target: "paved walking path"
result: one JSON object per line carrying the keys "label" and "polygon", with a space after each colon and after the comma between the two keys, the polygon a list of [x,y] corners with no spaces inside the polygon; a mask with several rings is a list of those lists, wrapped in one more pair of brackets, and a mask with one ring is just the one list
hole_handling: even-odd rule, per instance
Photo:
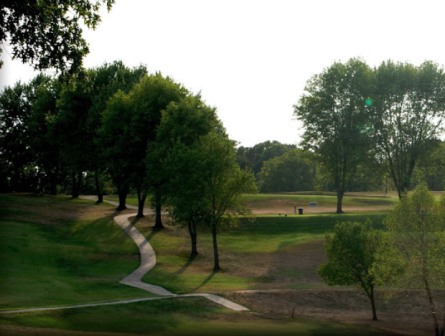
{"label": "paved walking path", "polygon": [[[249,309],[217,295],[204,293],[188,294],[174,294],[162,287],[145,283],[141,281],[142,277],[156,265],[156,255],[151,245],[145,238],[130,222],[128,218],[136,215],[130,214],[119,215],[114,218],[115,222],[131,237],[138,247],[141,257],[141,261],[140,265],[135,271],[120,281],[120,283],[145,290],[154,294],[161,295],[163,297],[134,299],[92,304],[84,304],[60,307],[44,308],[36,308],[17,310],[5,311],[1,311],[0,314],[52,310],[72,308],[81,308],[132,303],[137,302],[170,298],[179,297],[204,297],[227,308],[237,311],[247,311]],[[84,199],[95,200],[96,198],[92,196],[83,196]],[[114,205],[118,205],[118,203],[113,201],[103,200]],[[127,208],[133,209],[138,207],[127,205]],[[144,210],[154,212],[150,209],[144,208]]]}

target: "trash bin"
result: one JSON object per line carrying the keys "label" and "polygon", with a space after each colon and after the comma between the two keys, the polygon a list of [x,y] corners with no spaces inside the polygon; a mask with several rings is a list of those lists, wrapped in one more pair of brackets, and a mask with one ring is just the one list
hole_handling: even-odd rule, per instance
{"label": "trash bin", "polygon": [[303,208],[298,208],[298,212],[300,216],[301,215],[303,214]]}

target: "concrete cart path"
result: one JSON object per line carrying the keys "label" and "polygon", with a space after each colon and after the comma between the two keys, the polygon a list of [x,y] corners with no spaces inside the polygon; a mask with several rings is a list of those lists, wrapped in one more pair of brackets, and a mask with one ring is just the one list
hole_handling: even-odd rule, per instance
{"label": "concrete cart path", "polygon": [[[160,295],[163,297],[148,298],[132,299],[101,303],[85,304],[58,307],[44,308],[35,308],[16,310],[0,311],[0,314],[30,312],[62,309],[91,307],[132,303],[153,300],[181,297],[204,297],[229,309],[237,311],[248,311],[249,309],[217,295],[204,293],[188,294],[174,294],[162,287],[145,283],[141,281],[142,277],[156,265],[156,255],[151,245],[145,238],[130,222],[128,218],[137,215],[133,213],[115,216],[114,221],[131,237],[138,247],[141,257],[141,262],[139,267],[129,275],[119,282],[120,283],[145,290],[154,294]],[[95,196],[82,196],[83,199],[95,200]],[[117,202],[103,200],[112,204]],[[127,205],[129,208],[134,206]]]}
{"label": "concrete cart path", "polygon": [[158,295],[181,297],[186,297],[199,296],[204,297],[227,308],[237,311],[249,310],[247,308],[216,295],[203,293],[179,295],[173,294],[162,287],[148,284],[141,281],[142,277],[156,265],[156,255],[151,245],[139,231],[129,222],[128,218],[136,215],[134,214],[127,214],[123,215],[119,215],[114,218],[115,222],[134,240],[139,249],[141,257],[141,262],[139,267],[132,273],[123,279],[120,283],[139,288]]}

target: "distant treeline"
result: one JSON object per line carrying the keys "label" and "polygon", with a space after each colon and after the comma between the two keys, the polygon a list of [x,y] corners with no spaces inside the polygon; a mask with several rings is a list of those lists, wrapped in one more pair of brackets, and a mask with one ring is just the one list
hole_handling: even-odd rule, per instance
{"label": "distant treeline", "polygon": [[[237,161],[242,169],[247,169],[254,173],[260,192],[268,193],[302,191],[335,191],[335,185],[324,172],[311,153],[300,149],[296,145],[284,144],[277,141],[266,141],[251,147],[238,147],[237,152]],[[442,142],[423,160],[417,165],[413,173],[412,188],[416,187],[420,182],[425,181],[429,189],[441,191],[445,189],[445,142]],[[372,165],[360,166],[355,175],[347,187],[347,191],[392,191],[396,190],[389,173],[387,164],[374,162]]]}

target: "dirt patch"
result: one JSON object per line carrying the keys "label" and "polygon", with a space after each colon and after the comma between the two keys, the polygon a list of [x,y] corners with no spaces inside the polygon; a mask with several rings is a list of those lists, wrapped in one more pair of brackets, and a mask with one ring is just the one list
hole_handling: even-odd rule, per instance
{"label": "dirt patch", "polygon": [[372,321],[371,309],[369,300],[362,290],[325,288],[327,289],[320,289],[241,291],[229,293],[223,293],[225,297],[260,313],[290,317],[294,308],[294,318],[313,319],[319,321],[328,321],[352,324],[367,325],[403,335],[421,336],[434,334],[433,325],[427,302],[422,291],[397,291],[390,301],[384,299],[385,291],[376,291],[376,300],[378,321]]}

